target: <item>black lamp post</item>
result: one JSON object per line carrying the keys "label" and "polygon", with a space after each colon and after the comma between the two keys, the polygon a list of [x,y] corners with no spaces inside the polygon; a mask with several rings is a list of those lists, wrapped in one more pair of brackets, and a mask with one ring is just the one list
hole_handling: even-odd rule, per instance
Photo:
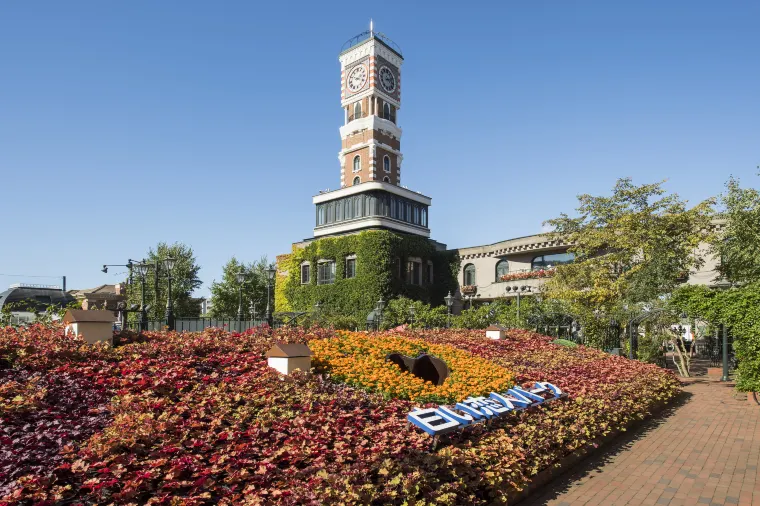
{"label": "black lamp post", "polygon": [[141,332],[147,329],[147,313],[145,303],[145,282],[146,276],[151,265],[147,263],[144,260],[139,263],[134,265],[134,269],[141,281],[141,294],[140,317],[140,323],[139,328]]}
{"label": "black lamp post", "polygon": [[172,279],[172,272],[177,260],[172,257],[168,257],[162,260],[164,269],[166,270],[168,283],[167,303],[165,317],[168,330],[173,331],[175,326],[172,297],[172,287],[171,283]]}
{"label": "black lamp post", "polygon": [[384,309],[386,303],[383,299],[382,297],[377,301],[376,306],[376,311],[377,331],[381,330],[382,320],[382,313]]}
{"label": "black lamp post", "polygon": [[270,327],[273,325],[272,313],[270,303],[271,295],[271,288],[275,278],[276,270],[274,266],[270,266],[270,267],[266,269],[267,283],[267,303],[266,312],[267,322]]}
{"label": "black lamp post", "polygon": [[451,295],[451,294],[450,290],[445,298],[444,296],[444,298],[447,308],[447,328],[451,327],[450,326],[450,323],[451,311],[454,301],[455,297]]}
{"label": "black lamp post", "polygon": [[242,289],[245,278],[245,274],[243,270],[240,270],[236,275],[236,279],[238,284],[239,290],[239,304],[237,314],[237,320],[242,322],[243,318],[242,293]]}

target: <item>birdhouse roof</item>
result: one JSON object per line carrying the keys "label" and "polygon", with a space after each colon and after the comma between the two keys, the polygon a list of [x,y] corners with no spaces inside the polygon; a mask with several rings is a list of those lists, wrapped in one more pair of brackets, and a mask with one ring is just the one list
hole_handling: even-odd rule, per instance
{"label": "birdhouse roof", "polygon": [[486,328],[485,330],[490,331],[505,331],[508,329],[505,327],[497,324],[493,324]]}
{"label": "birdhouse roof", "polygon": [[309,357],[314,355],[307,345],[294,343],[295,344],[281,343],[276,343],[266,354],[267,357],[282,357],[286,358],[299,357]]}
{"label": "birdhouse roof", "polygon": [[63,323],[94,322],[113,323],[115,319],[113,311],[95,310],[68,310],[63,317]]}

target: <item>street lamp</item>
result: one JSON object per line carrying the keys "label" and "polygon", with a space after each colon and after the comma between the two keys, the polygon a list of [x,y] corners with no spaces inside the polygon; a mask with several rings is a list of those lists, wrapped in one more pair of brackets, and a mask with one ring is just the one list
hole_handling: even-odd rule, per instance
{"label": "street lamp", "polygon": [[450,326],[450,320],[452,307],[455,299],[455,297],[451,295],[451,294],[450,290],[445,298],[444,296],[444,298],[447,308],[447,328],[451,327]]}
{"label": "street lamp", "polygon": [[167,303],[165,317],[167,326],[170,331],[174,330],[175,326],[173,308],[171,285],[173,269],[176,263],[176,259],[172,257],[168,257],[162,260],[162,264],[167,273],[168,286]]}
{"label": "street lamp", "polygon": [[386,304],[381,295],[381,298],[377,301],[375,309],[376,309],[377,323],[377,331],[381,330],[381,327],[382,313]]}
{"label": "street lamp", "polygon": [[[728,339],[727,329],[725,324],[721,323],[720,325],[720,329],[722,336],[722,368],[723,370],[721,380],[723,382],[728,382],[729,380]],[[722,290],[729,289],[734,285],[723,277],[712,286],[715,288]]]}
{"label": "street lamp", "polygon": [[268,325],[271,327],[273,323],[271,308],[270,304],[271,294],[271,288],[275,278],[276,270],[273,265],[269,265],[271,266],[265,270],[267,278],[267,299],[266,316]]}
{"label": "street lamp", "polygon": [[236,275],[236,279],[238,284],[239,292],[239,303],[237,315],[237,320],[242,322],[243,318],[242,293],[242,289],[245,278],[245,272],[241,269]]}
{"label": "street lamp", "polygon": [[141,284],[140,326],[139,327],[140,331],[146,330],[147,326],[147,313],[145,305],[145,279],[151,264],[146,263],[144,259],[139,263],[134,265],[134,269],[140,278]]}

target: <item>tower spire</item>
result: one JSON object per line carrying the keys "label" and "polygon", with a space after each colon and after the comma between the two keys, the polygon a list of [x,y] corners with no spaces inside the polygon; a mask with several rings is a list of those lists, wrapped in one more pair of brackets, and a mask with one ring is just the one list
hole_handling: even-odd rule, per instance
{"label": "tower spire", "polygon": [[373,26],[373,21],[371,17],[370,22],[370,35],[371,37],[374,33]]}

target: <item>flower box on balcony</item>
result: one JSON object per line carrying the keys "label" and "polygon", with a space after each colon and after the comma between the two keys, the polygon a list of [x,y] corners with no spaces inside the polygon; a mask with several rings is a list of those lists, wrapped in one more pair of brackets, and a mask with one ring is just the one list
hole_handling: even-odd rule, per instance
{"label": "flower box on balcony", "polygon": [[477,293],[477,286],[473,285],[463,285],[460,290],[463,296],[464,295],[473,295]]}
{"label": "flower box on balcony", "polygon": [[541,278],[550,277],[554,274],[555,270],[553,269],[541,269],[541,270],[521,272],[509,273],[504,275],[499,279],[502,281],[508,281],[528,279],[534,279]]}

